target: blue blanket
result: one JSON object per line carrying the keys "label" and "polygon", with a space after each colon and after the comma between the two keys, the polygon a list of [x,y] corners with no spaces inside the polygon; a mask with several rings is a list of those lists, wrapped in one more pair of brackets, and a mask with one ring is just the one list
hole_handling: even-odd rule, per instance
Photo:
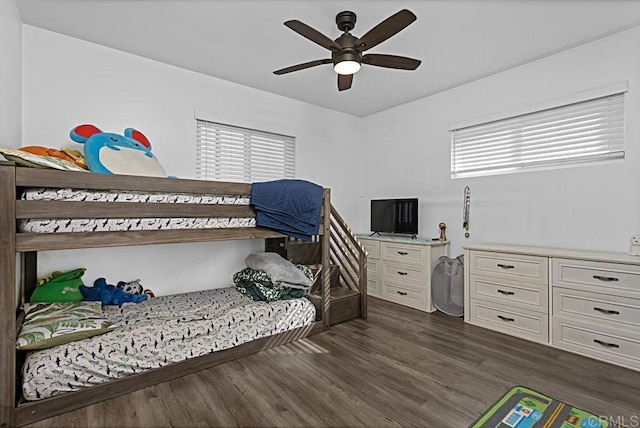
{"label": "blue blanket", "polygon": [[323,188],[313,183],[302,180],[283,179],[269,182],[254,183],[252,187],[250,203],[256,209],[256,226],[265,227],[284,234],[308,241],[314,236],[318,234],[321,216],[323,197]]}

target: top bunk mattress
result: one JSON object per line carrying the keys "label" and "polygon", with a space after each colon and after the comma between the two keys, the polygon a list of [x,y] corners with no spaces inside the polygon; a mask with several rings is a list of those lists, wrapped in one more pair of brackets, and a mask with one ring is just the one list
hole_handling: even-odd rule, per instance
{"label": "top bunk mattress", "polygon": [[[206,229],[223,228],[234,228],[255,227],[255,218],[251,217],[182,217],[162,218],[155,217],[151,218],[107,218],[67,219],[63,218],[49,219],[20,219],[17,224],[21,232],[41,233],[70,232],[127,231],[142,230]],[[72,189],[31,188],[22,192],[21,200],[38,201],[104,202],[159,203],[199,204],[220,205],[249,205],[249,196],[166,193],[144,193],[125,191],[104,191]]]}
{"label": "top bunk mattress", "polygon": [[277,301],[269,303],[254,300],[243,295],[234,288],[222,288],[153,298],[138,304],[126,304],[121,307],[107,305],[104,309],[105,317],[119,326],[114,331],[87,339],[29,353],[23,366],[23,394],[26,400],[37,400],[88,387],[172,363],[233,347],[254,340],[313,324],[315,317],[315,309],[312,303],[305,298]]}

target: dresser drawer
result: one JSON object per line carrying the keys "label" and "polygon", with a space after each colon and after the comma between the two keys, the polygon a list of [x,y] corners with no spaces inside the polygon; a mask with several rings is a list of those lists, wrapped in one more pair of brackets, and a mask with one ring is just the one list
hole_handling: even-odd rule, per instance
{"label": "dresser drawer", "polygon": [[597,292],[632,297],[637,293],[635,297],[640,297],[640,266],[598,262],[564,259],[553,259],[552,267],[553,285],[570,288],[584,289]]}
{"label": "dresser drawer", "polygon": [[381,242],[381,255],[383,260],[392,261],[397,261],[405,263],[424,264],[426,261],[426,251],[423,246],[391,243],[392,242]]}
{"label": "dresser drawer", "polygon": [[360,238],[359,240],[364,247],[368,254],[368,259],[380,259],[380,242],[376,240],[372,240]]}
{"label": "dresser drawer", "polygon": [[376,278],[372,278],[368,277],[367,280],[367,293],[369,296],[380,297],[381,295],[380,279]]}
{"label": "dresser drawer", "polygon": [[381,271],[383,277],[393,278],[398,280],[409,281],[416,283],[424,284],[426,279],[425,269],[416,266],[383,261],[381,264],[382,272]]}
{"label": "dresser drawer", "polygon": [[470,289],[471,297],[484,300],[491,300],[501,305],[501,307],[514,307],[532,310],[539,312],[548,313],[548,286],[534,283],[527,283],[519,281],[507,280],[499,278],[476,275],[470,275]]}
{"label": "dresser drawer", "polygon": [[472,324],[487,328],[504,333],[543,343],[548,343],[548,316],[547,314],[519,309],[504,309],[493,303],[475,299],[471,299],[471,313],[470,320]]}
{"label": "dresser drawer", "polygon": [[548,284],[548,258],[536,256],[518,255],[503,253],[499,253],[476,251],[472,251],[469,263],[471,273],[474,274],[497,276],[505,278],[514,278],[525,281],[543,284]]}
{"label": "dresser drawer", "polygon": [[382,280],[382,297],[385,299],[408,306],[424,310],[426,310],[426,301],[424,291],[410,288],[408,288],[400,284],[390,282],[386,280]]}
{"label": "dresser drawer", "polygon": [[629,334],[618,331],[614,328],[579,321],[574,319],[568,320],[562,317],[553,317],[553,344],[557,347],[573,351],[577,353],[638,368],[640,368],[640,335]]}
{"label": "dresser drawer", "polygon": [[570,318],[580,316],[587,317],[589,322],[597,323],[603,320],[609,321],[615,323],[620,327],[627,328],[637,328],[640,334],[640,300],[621,297],[613,295],[595,293],[578,290],[555,287],[553,289],[553,314]]}

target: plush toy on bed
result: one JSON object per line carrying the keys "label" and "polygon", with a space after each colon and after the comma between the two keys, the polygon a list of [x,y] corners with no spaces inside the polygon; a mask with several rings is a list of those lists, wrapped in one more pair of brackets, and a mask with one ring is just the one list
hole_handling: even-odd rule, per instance
{"label": "plush toy on bed", "polygon": [[143,288],[140,283],[140,279],[135,279],[137,280],[127,282],[123,281],[119,281],[117,284],[117,288],[121,289],[127,293],[139,295],[143,294]]}
{"label": "plush toy on bed", "polygon": [[117,288],[122,289],[126,293],[137,295],[145,295],[150,298],[155,297],[155,294],[149,289],[144,289],[140,283],[141,279],[135,279],[137,280],[127,282],[123,281],[119,281],[117,284]]}
{"label": "plush toy on bed", "polygon": [[135,303],[140,303],[149,297],[145,294],[140,295],[128,293],[113,285],[107,283],[105,278],[99,278],[94,281],[94,287],[87,287],[82,284],[79,288],[86,301],[101,301],[103,305],[116,305],[120,306],[124,303],[130,302]]}
{"label": "plush toy on bed", "polygon": [[84,152],[87,165],[92,172],[110,174],[140,175],[145,176],[166,177],[166,173],[155,156],[151,152],[151,145],[149,141],[141,132],[131,128],[126,128],[124,135],[103,132],[94,125],[84,124],[76,127],[70,132],[70,136],[73,141],[84,144]]}

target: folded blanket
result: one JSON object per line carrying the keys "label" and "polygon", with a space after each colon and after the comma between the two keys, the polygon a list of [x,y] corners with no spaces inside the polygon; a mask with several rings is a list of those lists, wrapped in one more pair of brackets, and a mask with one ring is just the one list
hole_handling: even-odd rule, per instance
{"label": "folded blanket", "polygon": [[241,293],[250,297],[255,301],[261,301],[270,302],[280,300],[291,300],[291,299],[304,297],[305,293],[303,290],[282,289],[282,287],[276,288],[271,287],[258,282],[254,282],[246,279],[239,278],[235,281],[236,285],[236,289],[241,292]]}
{"label": "folded blanket", "polygon": [[252,187],[250,203],[256,209],[256,226],[265,227],[297,238],[309,241],[311,237],[318,234],[321,217],[323,194],[323,188],[311,182],[300,180],[283,179],[267,182],[253,183]]}
{"label": "folded blanket", "polygon": [[[297,289],[293,289],[286,287],[275,285],[264,271],[258,271],[250,268],[246,268],[234,274],[233,279],[237,290],[243,294],[250,297],[255,301],[263,301],[270,302],[278,300],[287,300],[304,297],[307,290]],[[305,266],[299,266],[300,269],[304,270],[307,275],[312,276],[311,270]]]}
{"label": "folded blanket", "polygon": [[311,279],[306,276],[296,265],[281,257],[278,253],[267,252],[265,253],[253,253],[246,257],[245,262],[247,267],[257,271],[264,271],[272,282],[276,285],[290,288],[307,289],[311,284]]}

